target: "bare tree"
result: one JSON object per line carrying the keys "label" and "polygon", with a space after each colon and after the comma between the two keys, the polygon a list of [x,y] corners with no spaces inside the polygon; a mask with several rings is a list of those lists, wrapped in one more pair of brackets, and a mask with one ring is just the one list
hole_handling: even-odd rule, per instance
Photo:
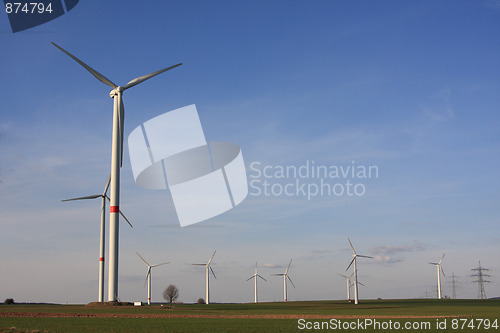
{"label": "bare tree", "polygon": [[170,284],[164,291],[163,294],[163,298],[167,301],[168,301],[170,305],[169,308],[173,307],[172,306],[173,301],[174,301],[178,298],[179,294],[179,292],[178,288],[174,285]]}

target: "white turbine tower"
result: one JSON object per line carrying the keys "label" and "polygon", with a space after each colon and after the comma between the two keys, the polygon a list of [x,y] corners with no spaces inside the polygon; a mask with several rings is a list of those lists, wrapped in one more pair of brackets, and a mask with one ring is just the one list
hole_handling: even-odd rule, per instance
{"label": "white turbine tower", "polygon": [[140,258],[146,265],[148,267],[146,279],[148,290],[148,305],[152,304],[151,303],[151,272],[152,268],[162,265],[168,264],[171,262],[166,262],[158,264],[152,265],[149,264],[140,254],[136,252],[136,253]]}
{"label": "white turbine tower", "polygon": [[348,276],[347,276],[337,273],[337,274],[346,279],[347,285],[347,299],[350,303],[350,290],[351,286],[350,279],[353,275],[355,273],[352,273]]}
{"label": "white turbine tower", "polygon": [[291,259],[289,264],[285,272],[285,273],[276,274],[272,274],[272,275],[277,276],[283,276],[284,290],[284,302],[287,302],[287,278],[289,279],[295,289],[295,285],[294,285],[292,280],[291,279],[288,275],[288,273],[292,260],[293,259]]}
{"label": "white turbine tower", "polygon": [[215,274],[213,270],[210,265],[211,262],[216,252],[215,250],[212,256],[209,261],[205,264],[193,264],[191,265],[196,265],[205,266],[206,268],[206,301],[205,299],[206,304],[208,304],[210,303],[209,298],[210,294],[209,293],[209,271],[211,271],[214,277],[215,278],[216,278]]}
{"label": "white turbine tower", "polygon": [[[444,253],[441,259],[438,263],[428,263],[434,265],[435,265],[437,269],[437,279],[438,295],[438,299],[441,299],[442,297],[441,290],[441,286],[440,273],[442,272],[444,277],[445,275],[443,268],[442,269],[441,264],[444,258],[445,254]],[[440,271],[441,269],[441,272]]]}
{"label": "white turbine tower", "polygon": [[[101,198],[101,216],[100,239],[99,274],[99,292],[98,301],[103,303],[104,297],[104,270],[105,248],[105,214],[106,198],[109,202],[109,197],[107,196],[107,192],[110,182],[110,178],[108,178],[105,188],[102,194],[88,196],[69,199],[62,200],[62,202],[78,200],[82,200],[91,199]],[[130,227],[134,228],[130,222],[120,210],[120,213],[130,226]]]}
{"label": "white turbine tower", "polygon": [[111,87],[110,97],[114,99],[113,116],[112,153],[111,161],[110,206],[110,230],[109,253],[110,258],[109,263],[108,292],[108,301],[117,301],[118,295],[118,278],[119,228],[118,224],[119,216],[119,200],[120,168],[122,164],[123,154],[124,122],[124,106],[122,100],[122,95],[124,91],[153,77],[183,64],[181,63],[177,64],[138,78],[134,79],[123,86],[118,86],[101,74],[59,46],[52,42],[52,44],[76,61],[101,82]]}
{"label": "white turbine tower", "polygon": [[354,280],[355,278],[354,285],[354,290],[355,304],[359,304],[358,295],[358,284],[361,284],[358,282],[357,273],[357,257],[370,258],[374,258],[370,256],[360,255],[356,253],[354,248],[349,238],[348,239],[348,240],[353,252],[353,258],[350,263],[346,270],[347,271],[354,262],[354,268],[353,266],[354,274]]}
{"label": "white turbine tower", "polygon": [[255,284],[254,291],[254,302],[257,303],[258,303],[258,299],[257,284],[257,278],[260,278],[264,280],[264,281],[268,281],[267,280],[258,274],[257,262],[256,261],[255,269],[255,273],[249,278],[245,281],[248,281],[252,279],[255,279],[254,284]]}

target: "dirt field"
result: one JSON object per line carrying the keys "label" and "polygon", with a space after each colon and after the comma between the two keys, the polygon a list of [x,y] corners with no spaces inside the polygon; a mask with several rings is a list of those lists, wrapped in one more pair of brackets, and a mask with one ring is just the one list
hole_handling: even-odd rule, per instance
{"label": "dirt field", "polygon": [[414,316],[410,315],[406,316],[362,315],[364,316],[348,315],[294,315],[290,314],[276,315],[195,315],[156,314],[92,314],[70,313],[53,313],[31,312],[0,312],[0,317],[11,317],[38,318],[42,317],[47,318],[214,318],[227,319],[231,318],[238,319],[312,319],[329,319],[333,318],[340,319],[360,319],[364,318],[383,319],[396,319],[411,318],[415,319],[426,318],[456,318],[473,317],[471,316]]}

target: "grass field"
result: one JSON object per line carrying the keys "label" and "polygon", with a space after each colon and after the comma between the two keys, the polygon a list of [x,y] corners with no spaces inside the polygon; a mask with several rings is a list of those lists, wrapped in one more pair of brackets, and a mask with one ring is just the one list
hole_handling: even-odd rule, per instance
{"label": "grass field", "polygon": [[500,300],[419,300],[376,300],[364,301],[357,305],[349,304],[344,301],[322,301],[246,304],[212,304],[208,305],[186,304],[175,305],[173,309],[163,309],[157,305],[139,307],[123,306],[44,305],[24,305],[20,304],[0,306],[0,332],[96,332],[293,332],[316,331],[313,327],[320,328],[324,331],[363,332],[500,332],[500,327],[490,324],[500,324]]}

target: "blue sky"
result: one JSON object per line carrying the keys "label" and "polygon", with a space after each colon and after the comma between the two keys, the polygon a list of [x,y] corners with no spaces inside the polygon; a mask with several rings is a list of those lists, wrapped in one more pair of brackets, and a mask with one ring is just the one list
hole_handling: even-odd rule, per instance
{"label": "blue sky", "polygon": [[[105,86],[49,43],[54,41],[118,84],[181,61],[184,65],[125,92],[125,134],[156,115],[195,103],[208,141],[235,142],[241,147],[249,175],[252,161],[264,166],[302,166],[308,161],[327,166],[378,166],[378,177],[356,180],[364,185],[367,192],[361,196],[258,196],[251,195],[233,210],[192,227],[180,228],[169,192],[144,190],[135,185],[126,146],[122,174],[121,207],[135,227],[120,226],[120,299],[132,301],[147,299],[143,281],[147,270],[134,251],[153,263],[172,261],[169,265],[153,268],[153,301],[161,301],[161,291],[171,282],[180,288],[180,301],[191,302],[204,295],[204,270],[189,264],[205,262],[217,248],[213,267],[218,279],[212,282],[212,301],[243,302],[253,301],[253,284],[244,280],[251,276],[256,260],[268,282],[260,283],[260,301],[282,300],[281,279],[268,275],[281,272],[293,257],[290,274],[297,288],[288,290],[290,300],[341,299],[345,296],[345,281],[335,273],[344,273],[350,259],[349,236],[358,252],[377,259],[360,261],[361,298],[409,298],[435,294],[435,268],[427,263],[446,255],[443,265],[447,278],[453,272],[462,279],[458,297],[475,298],[478,292],[469,271],[480,263],[498,277],[500,193],[500,108],[498,55],[500,51],[500,2],[496,1],[307,1],[217,1],[153,1],[146,4],[82,1],[70,13],[41,26],[13,35],[6,15],[0,15],[1,60],[0,179],[0,263],[0,297],[24,301],[84,303],[96,300],[99,220],[99,201],[60,203],[61,199],[101,192],[110,171],[112,101]],[[487,296],[500,296],[500,284],[495,279],[486,288]],[[448,278],[443,281],[444,295],[452,295]],[[296,179],[272,179],[282,185]]]}

